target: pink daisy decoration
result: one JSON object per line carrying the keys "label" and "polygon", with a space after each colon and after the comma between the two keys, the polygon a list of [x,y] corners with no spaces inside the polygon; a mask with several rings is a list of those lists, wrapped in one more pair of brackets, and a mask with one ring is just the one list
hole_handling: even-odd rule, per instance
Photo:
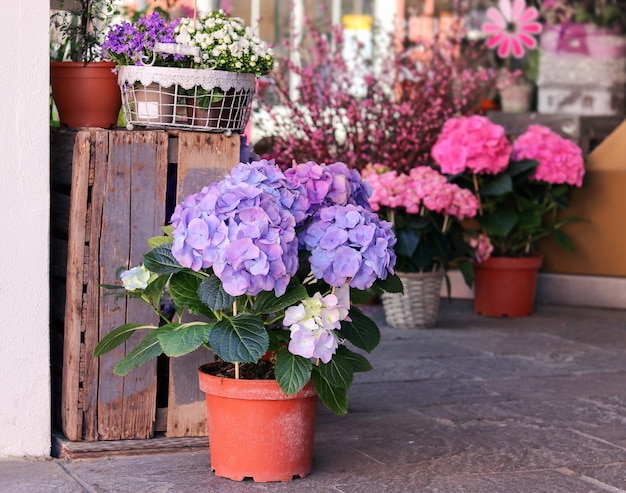
{"label": "pink daisy decoration", "polygon": [[542,27],[538,21],[539,13],[536,8],[527,6],[524,0],[499,0],[498,8],[490,7],[487,11],[487,20],[482,27],[483,32],[490,36],[486,45],[492,49],[498,47],[497,55],[502,58],[507,58],[510,54],[519,59],[524,56],[525,48],[531,50],[537,48],[537,41],[533,36],[541,33]]}

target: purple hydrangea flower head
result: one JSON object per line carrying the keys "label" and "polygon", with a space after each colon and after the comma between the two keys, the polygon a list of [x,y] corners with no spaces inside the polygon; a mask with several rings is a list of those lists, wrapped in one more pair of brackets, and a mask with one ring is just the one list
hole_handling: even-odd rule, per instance
{"label": "purple hydrangea flower head", "polygon": [[174,227],[172,253],[182,266],[197,270],[211,268],[221,280],[225,291],[234,296],[245,294],[255,295],[262,291],[274,291],[277,296],[284,294],[290,279],[298,270],[298,238],[295,231],[296,217],[304,216],[308,204],[297,201],[302,190],[288,181],[278,166],[272,161],[261,160],[250,163],[240,163],[223,179],[186,198],[174,211],[171,222]]}
{"label": "purple hydrangea flower head", "polygon": [[329,165],[310,162],[295,164],[285,172],[285,176],[294,183],[302,186],[309,204],[307,215],[313,215],[321,206],[355,204],[370,210],[368,199],[371,194],[371,186],[362,180],[360,173],[356,170],[351,170],[344,164],[339,162]]}
{"label": "purple hydrangea flower head", "polygon": [[364,289],[370,288],[377,278],[385,279],[389,273],[393,273],[396,258],[393,248],[396,242],[391,223],[380,219],[378,215],[360,206],[348,205],[323,207],[307,227],[300,235],[301,244],[310,252],[309,261],[313,275],[318,279],[322,279],[332,286],[340,286],[348,282],[353,288]]}
{"label": "purple hydrangea flower head", "polygon": [[[169,22],[156,11],[150,15],[140,18],[134,23],[125,21],[112,27],[102,45],[103,55],[120,65],[142,65],[148,63],[153,57],[155,42],[170,43],[175,43],[174,30],[179,22],[178,18]],[[165,55],[157,56],[157,65],[169,65],[173,61],[181,61],[187,57],[180,55]]]}
{"label": "purple hydrangea flower head", "polygon": [[[372,194],[372,188],[368,182],[362,179],[360,172],[356,169],[351,169],[343,163],[339,162],[328,165],[328,168],[335,177],[343,176],[346,182],[348,194],[347,202],[356,205],[361,206],[371,211],[371,207],[369,203],[369,198]],[[340,205],[344,205],[340,202],[335,200],[335,204]],[[337,183],[337,179],[332,183]]]}

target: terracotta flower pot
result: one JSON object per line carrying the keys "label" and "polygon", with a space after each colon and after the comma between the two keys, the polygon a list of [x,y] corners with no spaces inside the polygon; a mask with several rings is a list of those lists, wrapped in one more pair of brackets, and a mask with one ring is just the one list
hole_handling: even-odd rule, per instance
{"label": "terracotta flower pot", "polygon": [[50,62],[50,74],[53,98],[57,107],[61,127],[93,127],[110,128],[116,126],[121,105],[121,97],[116,75],[112,71],[116,64],[110,62],[93,62],[86,64],[79,62]]}
{"label": "terracotta flower pot", "polygon": [[542,255],[528,257],[492,257],[485,261],[474,264],[474,308],[476,313],[487,316],[498,317],[518,317],[531,315],[533,311],[537,284],[538,271],[542,263]]}
{"label": "terracotta flower pot", "polygon": [[129,93],[128,97],[130,113],[127,117],[127,120],[141,125],[154,124],[171,124],[174,118],[175,98],[175,86],[163,87],[156,83],[145,85],[137,83]]}
{"label": "terracotta flower pot", "polygon": [[204,371],[214,365],[204,365],[198,371],[201,390],[206,393],[208,431],[211,466],[216,475],[238,481],[250,476],[255,482],[290,481],[295,476],[304,477],[311,473],[313,446],[317,401],[317,394],[311,381],[297,394],[288,396],[282,391],[275,380],[238,380],[210,375]]}
{"label": "terracotta flower pot", "polygon": [[531,106],[533,87],[533,85],[529,83],[518,83],[499,89],[501,101],[501,108],[503,112],[516,113],[524,113],[529,111]]}
{"label": "terracotta flower pot", "polygon": [[191,125],[195,128],[200,128],[215,131],[222,131],[226,130],[239,131],[244,130],[249,118],[249,113],[246,106],[247,98],[244,92],[235,93],[233,88],[217,99],[217,101],[210,104],[207,108],[203,108],[198,101],[203,98],[187,97],[187,116]]}

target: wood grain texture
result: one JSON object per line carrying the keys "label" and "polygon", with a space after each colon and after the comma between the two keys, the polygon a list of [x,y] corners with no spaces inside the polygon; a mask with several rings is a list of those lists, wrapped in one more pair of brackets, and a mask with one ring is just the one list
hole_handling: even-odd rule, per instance
{"label": "wood grain texture", "polygon": [[[177,202],[182,201],[186,196],[198,192],[205,186],[224,177],[239,161],[239,153],[240,139],[239,135],[227,136],[220,134],[211,134],[195,132],[179,132],[178,138],[177,197]],[[212,353],[202,348],[188,355],[170,360],[167,425],[166,437],[177,437],[201,436],[206,435],[206,406],[203,392],[199,391],[197,372],[198,367],[212,360]]]}

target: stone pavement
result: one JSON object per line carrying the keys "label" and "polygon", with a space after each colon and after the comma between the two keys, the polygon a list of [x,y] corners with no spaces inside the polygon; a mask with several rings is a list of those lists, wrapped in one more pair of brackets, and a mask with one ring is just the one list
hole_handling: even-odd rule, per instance
{"label": "stone pavement", "polygon": [[[320,408],[317,427],[312,475],[286,483],[235,482],[212,475],[208,450],[75,460],[16,458],[0,458],[0,492],[130,492],[134,493],[205,492],[404,493],[559,493],[626,492],[626,311],[540,305],[533,316],[519,319],[493,319],[475,315],[469,300],[442,301],[436,329],[394,330],[382,325],[382,343],[371,355],[374,371],[359,375],[350,393],[350,414],[340,417]],[[365,307],[371,316],[382,322],[380,306]]]}

